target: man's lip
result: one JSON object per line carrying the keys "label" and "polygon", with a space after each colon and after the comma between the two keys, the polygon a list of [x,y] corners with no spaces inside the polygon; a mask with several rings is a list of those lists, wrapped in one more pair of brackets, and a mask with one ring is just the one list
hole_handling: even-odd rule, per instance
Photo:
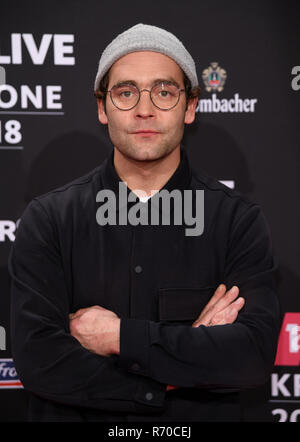
{"label": "man's lip", "polygon": [[151,130],[140,130],[133,132],[134,134],[145,133],[151,133],[156,134],[154,133],[159,133],[159,132]]}

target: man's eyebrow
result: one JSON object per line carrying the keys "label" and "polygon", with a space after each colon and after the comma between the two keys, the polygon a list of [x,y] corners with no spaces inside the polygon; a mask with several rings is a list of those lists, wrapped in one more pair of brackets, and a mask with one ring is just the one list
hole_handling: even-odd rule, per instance
{"label": "man's eyebrow", "polygon": [[157,83],[166,82],[170,82],[174,84],[179,88],[180,88],[180,87],[178,83],[173,77],[169,76],[168,78],[161,79],[159,78],[154,80],[153,83],[153,84]]}
{"label": "man's eyebrow", "polygon": [[114,86],[119,86],[128,85],[128,84],[135,85],[136,87],[136,82],[133,80],[121,80],[114,84]]}
{"label": "man's eyebrow", "polygon": [[[179,88],[180,88],[179,84],[178,83],[173,77],[170,76],[166,78],[159,78],[155,79],[152,81],[152,85],[163,82],[170,82],[174,84]],[[130,84],[137,86],[137,82],[135,80],[125,79],[126,80],[121,80],[116,83],[115,86],[120,86]]]}

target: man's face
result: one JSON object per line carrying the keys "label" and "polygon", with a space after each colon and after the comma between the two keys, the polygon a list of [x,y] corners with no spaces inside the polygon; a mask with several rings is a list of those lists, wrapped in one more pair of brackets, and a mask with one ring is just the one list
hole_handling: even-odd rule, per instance
{"label": "man's face", "polygon": [[[116,108],[107,93],[105,113],[103,101],[98,99],[98,114],[101,124],[108,124],[109,135],[113,144],[124,156],[137,161],[144,161],[157,160],[166,156],[179,146],[184,133],[184,123],[189,124],[194,121],[197,99],[190,100],[186,110],[186,94],[181,91],[179,103],[172,109],[168,111],[161,110],[154,106],[147,91],[141,93],[139,102],[133,109],[125,111]],[[169,57],[159,53],[147,51],[129,53],[116,61],[110,68],[108,89],[110,90],[116,83],[129,81],[133,82],[140,90],[144,88],[150,90],[152,86],[158,79],[162,80],[175,81],[180,88],[184,88],[183,74],[181,68]],[[148,130],[156,132],[151,134],[136,131]]]}

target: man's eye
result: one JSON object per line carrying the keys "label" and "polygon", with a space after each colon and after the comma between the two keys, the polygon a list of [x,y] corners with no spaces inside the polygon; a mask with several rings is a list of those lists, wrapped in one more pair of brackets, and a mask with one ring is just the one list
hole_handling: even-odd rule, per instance
{"label": "man's eye", "polygon": [[161,92],[160,90],[160,95],[163,97],[168,97],[169,93],[170,92],[166,90],[162,90]]}
{"label": "man's eye", "polygon": [[130,98],[132,94],[133,93],[129,90],[124,91],[120,92],[120,96],[121,96],[125,98]]}

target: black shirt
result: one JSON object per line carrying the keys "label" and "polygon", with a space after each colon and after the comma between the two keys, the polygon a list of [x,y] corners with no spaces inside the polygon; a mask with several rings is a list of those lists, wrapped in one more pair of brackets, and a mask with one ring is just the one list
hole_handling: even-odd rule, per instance
{"label": "black shirt", "polygon": [[[120,180],[113,166],[113,153],[97,168],[68,184],[33,199],[23,213],[9,259],[9,268],[12,284],[11,325],[13,357],[18,374],[24,386],[31,394],[29,420],[75,420],[122,421],[147,420],[176,421],[239,420],[238,391],[267,382],[274,361],[279,327],[279,312],[274,281],[275,268],[269,230],[260,207],[239,193],[225,186],[213,178],[195,173],[190,166],[185,152],[181,148],[181,160],[178,168],[163,188],[167,190],[204,190],[204,232],[197,236],[186,236],[184,225],[98,225],[96,212],[100,205],[95,201],[98,190],[109,189],[118,194]],[[102,357],[87,350],[70,334],[68,313],[94,305],[100,305],[115,312],[121,318],[120,355]],[[233,324],[196,328],[191,326],[209,300],[220,283],[226,284],[228,289],[237,284],[246,303]],[[167,392],[167,384],[181,387]]]}

